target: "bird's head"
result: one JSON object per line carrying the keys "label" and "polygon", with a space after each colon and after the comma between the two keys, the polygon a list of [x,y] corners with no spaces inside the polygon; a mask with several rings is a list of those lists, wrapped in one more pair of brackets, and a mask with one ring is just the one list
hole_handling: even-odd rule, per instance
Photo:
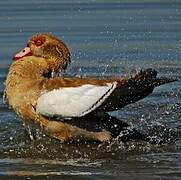
{"label": "bird's head", "polygon": [[22,60],[25,58],[23,57],[30,56],[41,57],[43,58],[50,63],[53,62],[54,62],[58,63],[61,69],[66,69],[67,66],[70,62],[70,54],[69,50],[65,44],[59,39],[53,35],[49,33],[40,33],[33,36],[32,37],[28,42],[27,46],[25,48],[15,55],[13,59],[17,61],[18,60]]}

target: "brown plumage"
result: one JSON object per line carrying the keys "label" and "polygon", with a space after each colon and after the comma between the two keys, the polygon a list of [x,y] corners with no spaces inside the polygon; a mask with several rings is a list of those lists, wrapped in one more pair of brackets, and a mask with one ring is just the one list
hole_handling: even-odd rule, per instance
{"label": "brown plumage", "polygon": [[163,81],[156,78],[156,72],[152,70],[144,71],[129,79],[112,78],[108,79],[69,78],[61,77],[49,78],[45,77],[46,73],[65,69],[70,60],[70,53],[64,43],[52,35],[48,34],[39,34],[32,37],[28,43],[29,46],[15,56],[14,61],[9,70],[6,82],[6,92],[8,103],[22,119],[25,123],[36,125],[44,130],[45,133],[63,142],[76,139],[103,141],[107,141],[111,139],[112,132],[101,129],[97,132],[90,131],[76,126],[61,120],[58,121],[52,117],[46,117],[36,111],[37,102],[42,93],[48,92],[57,89],[72,87],[80,87],[83,85],[96,85],[96,87],[103,86],[107,86],[107,83],[112,83],[116,82],[116,89],[102,102],[104,103],[90,113],[96,113],[100,111],[110,111],[119,109],[130,103],[137,101],[143,98],[152,92],[155,86],[169,82],[169,80]]}
{"label": "brown plumage", "polygon": [[70,54],[69,50],[65,44],[59,39],[53,35],[49,33],[41,33],[34,35],[29,41],[27,45],[31,50],[34,56],[41,57],[45,58],[45,59],[49,60],[49,66],[51,66],[50,68],[55,71],[58,69],[59,70],[65,70],[70,62]]}
{"label": "brown plumage", "polygon": [[24,121],[29,124],[37,125],[43,129],[45,133],[58,139],[62,142],[72,139],[77,138],[91,140],[105,141],[110,139],[110,134],[107,132],[99,132],[95,133],[87,131],[60,121],[59,122],[51,120],[36,113],[36,108],[35,110],[37,100],[42,92],[46,90],[49,90],[60,87],[60,85],[65,86],[69,86],[72,84],[67,83],[61,76],[56,83],[56,79],[47,79],[43,77],[43,72],[50,69],[48,61],[40,57],[28,56],[30,57],[25,57],[18,61],[15,61],[11,66],[7,77],[6,84],[6,91],[7,99],[9,104],[22,119]]}

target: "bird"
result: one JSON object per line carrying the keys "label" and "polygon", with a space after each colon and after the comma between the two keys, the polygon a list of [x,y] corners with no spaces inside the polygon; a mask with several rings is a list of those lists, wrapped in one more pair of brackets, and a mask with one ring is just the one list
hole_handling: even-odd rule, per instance
{"label": "bird", "polygon": [[[109,115],[108,112],[119,110],[127,105],[138,101],[146,97],[153,92],[153,89],[158,86],[175,81],[175,79],[163,78],[157,78],[157,70],[151,69],[141,70],[129,77],[110,77],[106,78],[84,77],[52,76],[50,75],[54,72],[65,71],[70,63],[70,52],[65,43],[52,34],[48,33],[39,33],[32,36],[28,42],[26,47],[13,57],[13,62],[9,69],[5,84],[5,92],[9,106],[15,111],[25,124],[32,127],[41,129],[45,134],[58,140],[62,143],[66,142],[79,140],[84,141],[92,141],[103,142],[110,141],[113,137],[117,137],[122,132],[129,129],[129,125]],[[138,139],[147,140],[141,133],[134,129],[126,136],[121,141],[126,141],[132,139]]]}

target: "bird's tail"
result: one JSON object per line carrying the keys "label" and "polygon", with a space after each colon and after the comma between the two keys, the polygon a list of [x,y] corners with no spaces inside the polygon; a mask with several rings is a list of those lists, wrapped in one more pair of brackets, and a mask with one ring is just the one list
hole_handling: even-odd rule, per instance
{"label": "bird's tail", "polygon": [[165,84],[177,81],[179,81],[179,79],[177,78],[172,78],[163,77],[159,78],[156,78],[154,82],[153,83],[153,84],[155,87]]}
{"label": "bird's tail", "polygon": [[143,85],[143,89],[145,87],[155,87],[165,84],[181,80],[179,78],[175,78],[159,77],[158,79],[157,75],[157,71],[153,69],[147,69],[143,71],[141,71],[134,76],[128,79],[128,84],[129,82],[130,86],[134,86],[137,87]]}

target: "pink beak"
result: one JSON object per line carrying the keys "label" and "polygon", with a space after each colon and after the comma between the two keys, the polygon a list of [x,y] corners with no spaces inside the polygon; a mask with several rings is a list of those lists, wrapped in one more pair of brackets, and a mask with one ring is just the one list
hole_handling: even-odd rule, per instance
{"label": "pink beak", "polygon": [[28,47],[26,47],[18,53],[13,57],[13,60],[17,61],[18,60],[19,60],[26,56],[32,56],[32,53],[30,48]]}

